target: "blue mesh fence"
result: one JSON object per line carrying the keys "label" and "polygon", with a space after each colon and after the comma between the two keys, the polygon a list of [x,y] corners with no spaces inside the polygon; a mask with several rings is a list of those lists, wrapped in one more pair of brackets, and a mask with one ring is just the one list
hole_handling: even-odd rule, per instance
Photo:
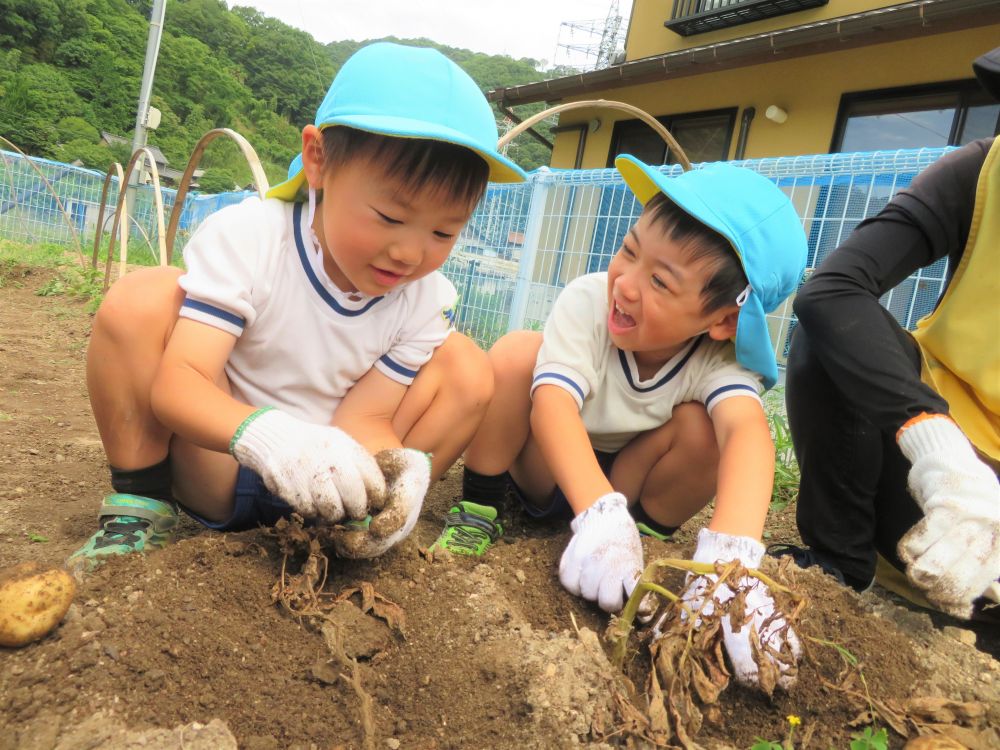
{"label": "blue mesh fence", "polygon": [[[486,347],[508,330],[541,327],[561,287],[578,275],[604,269],[641,209],[615,170],[551,170],[543,168],[532,173],[530,181],[519,185],[491,184],[443,269],[462,295],[455,324]],[[808,273],[866,217],[876,214],[890,198],[948,149],[921,149],[900,151],[770,158],[735,162],[774,180],[789,196],[803,222],[809,245]],[[0,151],[0,237],[26,242],[72,244],[74,231],[87,254],[92,247],[104,174],[37,158],[32,160],[37,172],[19,154]],[[945,285],[945,260],[918,271],[881,300],[903,326],[912,329],[918,320],[932,310]],[[156,261],[157,229],[150,187],[137,187],[128,257],[135,262]],[[243,200],[250,192],[187,196],[181,216],[175,252],[179,252],[196,226],[218,208]],[[783,363],[794,322],[790,300],[768,317],[777,357]],[[168,218],[176,193],[165,188],[163,199]],[[107,201],[113,206],[119,193],[116,179]],[[109,207],[102,231],[110,232],[112,211]],[[54,190],[66,211],[61,211],[48,186]],[[677,165],[661,168],[668,173],[680,173]]]}

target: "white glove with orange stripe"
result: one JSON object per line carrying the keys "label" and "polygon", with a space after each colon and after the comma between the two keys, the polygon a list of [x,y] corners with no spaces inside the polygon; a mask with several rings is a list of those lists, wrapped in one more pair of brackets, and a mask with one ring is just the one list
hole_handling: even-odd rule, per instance
{"label": "white glove with orange stripe", "polygon": [[909,491],[925,516],[902,537],[897,548],[900,558],[906,565],[908,578],[924,592],[929,600],[943,611],[966,620],[972,615],[973,601],[988,592],[1000,576],[1000,483],[992,469],[980,460],[968,439],[954,422],[946,416],[923,414],[907,422],[896,435],[902,454],[912,463],[908,478]]}

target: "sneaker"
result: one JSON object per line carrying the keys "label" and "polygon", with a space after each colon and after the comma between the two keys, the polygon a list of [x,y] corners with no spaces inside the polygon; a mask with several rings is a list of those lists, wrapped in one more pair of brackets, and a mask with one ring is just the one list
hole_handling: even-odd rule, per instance
{"label": "sneaker", "polygon": [[128,494],[119,493],[105,497],[99,513],[100,529],[79,549],[68,558],[67,565],[73,569],[89,571],[101,565],[111,556],[162,549],[169,543],[178,521],[178,511],[174,503]]}
{"label": "sneaker", "polygon": [[790,544],[779,543],[770,545],[766,548],[766,554],[772,557],[778,558],[786,556],[791,556],[796,565],[801,568],[806,568],[817,566],[825,573],[833,577],[842,585],[861,590],[846,580],[844,574],[826,558],[811,549]]}
{"label": "sneaker", "polygon": [[658,531],[645,523],[637,520],[636,526],[641,536],[647,536],[661,541],[666,542],[671,540],[672,535]]}
{"label": "sneaker", "polygon": [[427,550],[432,553],[443,550],[451,553],[472,556],[482,556],[493,543],[503,535],[503,528],[497,520],[497,508],[481,505],[468,501],[461,501],[452,507],[447,515],[444,529],[438,538]]}

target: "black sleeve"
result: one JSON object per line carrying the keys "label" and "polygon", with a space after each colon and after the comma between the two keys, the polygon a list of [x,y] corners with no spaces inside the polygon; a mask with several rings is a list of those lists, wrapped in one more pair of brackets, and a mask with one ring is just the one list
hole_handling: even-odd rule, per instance
{"label": "black sleeve", "polygon": [[847,398],[883,431],[894,431],[909,419],[923,412],[947,413],[947,404],[939,395],[923,384],[899,338],[899,327],[879,302],[880,297],[916,271],[946,256],[949,260],[949,279],[964,249],[971,223],[977,178],[993,139],[984,139],[947,154],[918,175],[909,188],[897,194],[878,215],[862,222],[841,246],[829,256],[803,286],[794,302],[794,311],[812,343],[812,350]]}

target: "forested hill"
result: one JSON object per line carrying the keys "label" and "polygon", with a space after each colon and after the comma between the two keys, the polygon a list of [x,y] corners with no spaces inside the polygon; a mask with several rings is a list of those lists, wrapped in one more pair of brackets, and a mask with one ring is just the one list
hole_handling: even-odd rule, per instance
{"label": "forested hill", "polygon": [[[350,54],[370,40],[320,44],[308,34],[247,7],[228,8],[224,0],[168,0],[151,104],[162,111],[161,125],[148,136],[175,168],[182,169],[199,137],[213,127],[231,127],[245,136],[255,148],[272,183],[283,178],[288,161],[299,151],[299,129],[310,122],[337,69]],[[126,137],[131,144],[152,0],[0,0],[0,134],[28,153],[68,162],[79,159],[86,165],[105,170],[113,159],[126,163],[128,148],[102,145],[100,131]],[[428,40],[392,40],[438,48],[466,70],[484,90],[533,81],[556,74],[540,72],[538,62],[447,47]],[[203,188],[224,189],[249,182],[249,172],[235,146],[217,139],[203,156]],[[548,150],[524,135],[513,144],[508,154],[528,170],[548,161]]]}

